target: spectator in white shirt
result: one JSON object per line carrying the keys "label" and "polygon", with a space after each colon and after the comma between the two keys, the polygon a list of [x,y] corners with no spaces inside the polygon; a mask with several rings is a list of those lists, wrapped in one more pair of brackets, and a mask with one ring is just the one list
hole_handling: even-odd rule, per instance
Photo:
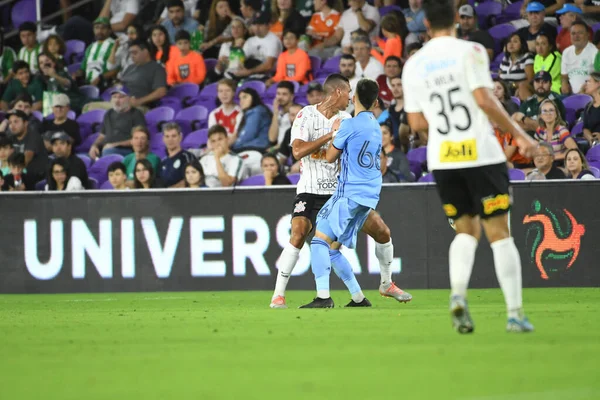
{"label": "spectator in white shirt", "polygon": [[351,37],[351,33],[358,29],[362,29],[370,34],[371,37],[376,36],[379,30],[378,27],[380,20],[379,11],[374,7],[370,5],[364,0],[349,0],[349,9],[343,12],[337,29],[335,34],[338,39],[341,39],[341,45],[345,53],[350,53],[352,44]]}
{"label": "spectator in white shirt", "polygon": [[[275,34],[269,31],[270,27],[271,15],[267,12],[263,12],[256,15],[252,22],[252,28],[256,36],[250,38],[244,43],[243,50],[246,58],[244,67],[239,69],[235,74],[236,77],[241,78],[251,76],[259,79],[271,76],[275,66],[278,57],[282,50],[282,42]],[[249,64],[255,64],[254,66]]]}
{"label": "spectator in white shirt", "polygon": [[368,78],[374,80],[384,73],[384,69],[382,65],[378,60],[371,56],[371,45],[369,40],[367,37],[359,36],[353,40],[352,45],[354,55],[356,59],[356,75],[359,78]]}
{"label": "spectator in white shirt", "polygon": [[571,26],[570,30],[572,45],[565,49],[562,56],[561,71],[561,93],[567,95],[573,93],[581,93],[585,88],[584,84],[589,77],[590,73],[594,71],[594,61],[598,50],[593,44],[589,42],[588,31],[588,27],[583,21],[575,21]]}
{"label": "spectator in white shirt", "polygon": [[105,0],[105,3],[98,17],[103,17],[110,18],[111,28],[114,33],[120,38],[126,39],[127,35],[125,33],[127,27],[132,23],[139,12],[140,8],[140,0]]}
{"label": "spectator in white shirt", "polygon": [[212,150],[200,159],[200,162],[205,175],[205,183],[207,187],[229,187],[233,186],[240,180],[242,172],[242,159],[237,155],[230,152],[227,136],[227,132],[223,126],[215,125],[208,130],[208,136],[209,146]]}

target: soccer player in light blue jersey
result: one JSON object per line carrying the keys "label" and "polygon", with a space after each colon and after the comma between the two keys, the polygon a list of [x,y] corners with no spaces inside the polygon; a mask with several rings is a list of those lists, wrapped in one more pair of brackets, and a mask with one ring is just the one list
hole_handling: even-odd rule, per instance
{"label": "soccer player in light blue jersey", "polygon": [[[398,288],[391,280],[391,264],[393,257],[393,250],[389,229],[378,214],[374,210],[378,204],[382,183],[380,167],[380,155],[382,148],[382,137],[380,127],[371,110],[377,103],[379,88],[375,81],[368,79],[361,79],[357,84],[353,100],[355,107],[356,117],[333,124],[333,140],[326,153],[326,161],[335,162],[341,155],[341,168],[335,193],[325,204],[317,216],[316,232],[311,244],[311,264],[317,287],[317,297],[310,303],[300,308],[332,308],[334,303],[330,296],[329,279],[331,268],[330,252],[336,252],[343,245],[349,248],[355,248],[357,234],[361,230],[370,235],[378,244],[379,258],[386,261],[380,263],[382,277],[389,276],[388,280],[383,278],[379,293],[395,292],[397,301],[406,302],[411,300],[412,296]],[[371,305],[356,283],[356,287],[349,287],[353,300],[346,306],[355,307],[367,307]],[[335,270],[346,283],[346,275],[353,274],[350,265],[346,263]]]}

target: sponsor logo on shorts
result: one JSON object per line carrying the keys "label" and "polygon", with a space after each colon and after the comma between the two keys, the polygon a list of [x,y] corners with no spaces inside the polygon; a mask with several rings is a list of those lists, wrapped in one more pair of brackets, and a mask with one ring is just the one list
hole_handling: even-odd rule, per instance
{"label": "sponsor logo on shorts", "polygon": [[570,269],[577,259],[581,249],[581,238],[585,233],[585,226],[577,221],[570,211],[566,209],[553,210],[543,206],[536,199],[532,204],[533,213],[524,217],[523,224],[528,225],[526,232],[526,244],[531,262],[535,264],[539,271],[541,278],[545,280],[549,279],[548,272],[557,272],[558,268],[549,265],[559,265],[554,260],[569,260],[565,269]]}
{"label": "sponsor logo on shorts", "polygon": [[294,213],[300,213],[305,211],[306,209],[306,202],[302,201],[299,201],[299,202],[295,204],[294,211]]}
{"label": "sponsor logo on shorts", "polygon": [[490,197],[482,199],[483,209],[484,214],[489,215],[493,214],[495,211],[502,210],[509,210],[511,203],[511,197],[507,194],[502,194],[494,197]]}
{"label": "sponsor logo on shorts", "polygon": [[445,163],[457,162],[474,161],[478,159],[476,141],[475,139],[465,140],[466,141],[456,142],[446,141],[442,143],[440,151],[440,162]]}
{"label": "sponsor logo on shorts", "polygon": [[451,204],[444,204],[443,207],[445,213],[447,217],[452,217],[456,216],[457,212],[457,210],[455,206]]}
{"label": "sponsor logo on shorts", "polygon": [[335,189],[337,186],[337,180],[327,179],[323,179],[321,178],[317,180],[317,185],[319,189]]}

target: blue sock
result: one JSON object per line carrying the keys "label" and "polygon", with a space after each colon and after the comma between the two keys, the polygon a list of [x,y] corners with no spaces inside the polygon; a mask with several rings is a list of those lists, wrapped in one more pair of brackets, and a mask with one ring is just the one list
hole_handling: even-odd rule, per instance
{"label": "blue sock", "polygon": [[324,240],[316,237],[311,240],[311,268],[315,278],[317,293],[317,297],[324,298],[329,298],[330,296],[329,276],[331,271],[331,262],[329,254],[330,245]]}
{"label": "blue sock", "polygon": [[336,274],[344,283],[348,289],[354,301],[359,302],[364,298],[361,288],[354,274],[351,266],[343,254],[338,250],[330,250],[329,255],[331,260],[331,264]]}

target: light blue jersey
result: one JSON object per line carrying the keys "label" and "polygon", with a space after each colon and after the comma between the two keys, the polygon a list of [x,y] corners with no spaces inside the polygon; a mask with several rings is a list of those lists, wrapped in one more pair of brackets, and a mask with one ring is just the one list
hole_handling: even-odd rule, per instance
{"label": "light blue jersey", "polygon": [[382,148],[382,136],[379,124],[371,112],[363,111],[351,119],[343,120],[333,142],[334,147],[342,151],[341,158],[341,169],[338,179],[338,187],[333,197],[342,197],[347,198],[360,205],[375,209],[378,203],[382,184],[382,176],[380,168],[380,155]]}

